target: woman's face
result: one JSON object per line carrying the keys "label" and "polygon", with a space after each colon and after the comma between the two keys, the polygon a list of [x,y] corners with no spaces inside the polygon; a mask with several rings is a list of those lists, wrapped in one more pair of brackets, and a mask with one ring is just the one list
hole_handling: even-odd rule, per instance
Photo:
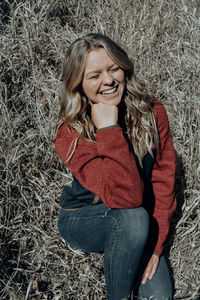
{"label": "woman's face", "polygon": [[125,87],[125,80],[124,71],[117,66],[113,61],[107,54],[103,48],[99,48],[91,51],[88,55],[87,59],[82,83],[82,87],[85,94],[90,101],[94,103],[104,103],[113,105],[117,105],[120,103]]}

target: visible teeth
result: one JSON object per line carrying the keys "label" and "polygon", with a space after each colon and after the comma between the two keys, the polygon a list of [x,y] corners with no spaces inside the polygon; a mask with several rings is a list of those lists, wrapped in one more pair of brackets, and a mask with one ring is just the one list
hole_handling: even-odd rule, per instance
{"label": "visible teeth", "polygon": [[114,93],[117,89],[117,87],[114,87],[113,89],[106,91],[102,92],[102,94],[106,94],[104,95]]}

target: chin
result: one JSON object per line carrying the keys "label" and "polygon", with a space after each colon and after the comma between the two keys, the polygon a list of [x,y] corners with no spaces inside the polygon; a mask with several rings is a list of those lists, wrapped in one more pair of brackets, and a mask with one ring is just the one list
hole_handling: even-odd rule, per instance
{"label": "chin", "polygon": [[113,105],[117,105],[116,106],[120,104],[122,97],[120,96],[112,98],[108,98],[104,99],[106,98],[104,97],[98,100],[100,101],[97,102],[101,103]]}
{"label": "chin", "polygon": [[121,95],[119,96],[115,99],[113,99],[113,105],[119,105],[122,99],[122,96]]}
{"label": "chin", "polygon": [[121,98],[117,98],[119,99],[113,99],[113,103],[112,104],[117,106],[118,105],[120,104],[121,100]]}

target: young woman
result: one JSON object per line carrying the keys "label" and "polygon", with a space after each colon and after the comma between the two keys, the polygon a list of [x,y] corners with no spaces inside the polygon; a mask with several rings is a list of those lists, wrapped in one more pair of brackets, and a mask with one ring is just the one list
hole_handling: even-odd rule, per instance
{"label": "young woman", "polygon": [[59,119],[59,128],[55,140],[55,147],[58,155],[71,171],[73,175],[72,187],[65,186],[60,199],[61,209],[58,221],[59,232],[68,243],[73,246],[88,252],[104,253],[104,266],[107,294],[108,300],[120,300],[129,298],[133,287],[137,287],[137,297],[148,299],[166,300],[173,298],[172,282],[166,262],[162,253],[164,244],[169,230],[169,222],[176,205],[174,193],[175,155],[166,112],[161,102],[153,97],[145,94],[143,87],[138,83],[134,75],[133,66],[125,51],[107,37],[99,34],[90,34],[77,40],[68,48],[65,58],[62,80],[63,81]]}

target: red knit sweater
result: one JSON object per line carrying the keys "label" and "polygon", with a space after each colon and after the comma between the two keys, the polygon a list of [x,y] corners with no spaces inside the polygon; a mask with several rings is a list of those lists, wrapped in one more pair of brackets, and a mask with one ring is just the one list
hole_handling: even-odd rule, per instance
{"label": "red knit sweater", "polygon": [[[111,208],[135,208],[142,205],[143,195],[143,183],[138,170],[134,156],[130,151],[126,140],[120,127],[114,127],[96,132],[96,143],[84,141],[80,138],[78,139],[75,152],[71,158],[66,164],[73,174],[84,187],[101,198],[105,205]],[[176,206],[174,194],[175,160],[175,156],[173,144],[167,116],[165,109],[160,101],[156,100],[153,109],[160,139],[160,148],[157,154],[157,163],[154,164],[152,172],[152,182],[155,198],[154,216],[158,223],[159,229],[158,240],[155,249],[156,253],[161,254],[169,229],[169,224],[171,216]],[[58,132],[55,141],[56,152],[63,162],[66,162],[67,157],[70,147],[78,136],[78,134],[74,129],[63,123]]]}

